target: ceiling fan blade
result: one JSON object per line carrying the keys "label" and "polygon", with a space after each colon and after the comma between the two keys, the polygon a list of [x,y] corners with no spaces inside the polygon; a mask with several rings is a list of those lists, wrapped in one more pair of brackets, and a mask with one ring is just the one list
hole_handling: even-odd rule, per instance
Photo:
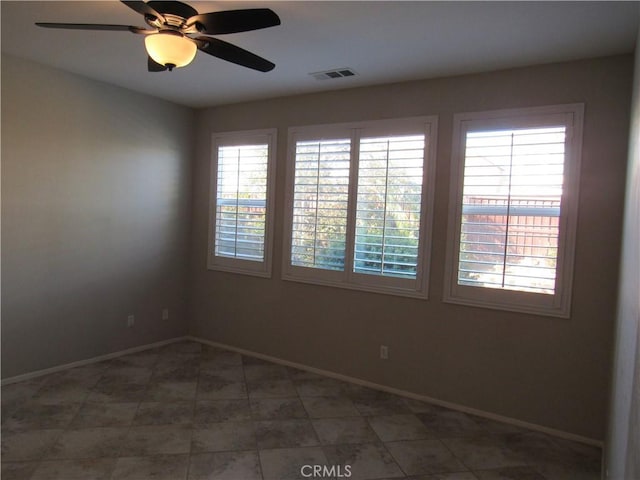
{"label": "ceiling fan blade", "polygon": [[199,32],[205,34],[214,35],[234,33],[261,29],[279,25],[281,24],[280,18],[271,9],[246,9],[242,10],[234,10],[224,11],[195,15],[187,20],[187,25],[195,25]]}
{"label": "ceiling fan blade", "polygon": [[35,24],[40,27],[49,28],[60,29],[83,30],[112,31],[128,31],[134,33],[155,33],[155,30],[150,30],[140,27],[122,25],[100,24],[86,24],[64,23],[35,22]]}
{"label": "ceiling fan blade", "polygon": [[276,65],[265,59],[232,44],[218,39],[206,37],[199,37],[193,40],[195,40],[199,50],[216,57],[242,66],[263,72],[267,72],[273,69]]}
{"label": "ceiling fan blade", "polygon": [[159,13],[149,5],[143,1],[135,1],[121,0],[122,3],[126,5],[130,8],[139,13],[145,16],[155,17],[163,23],[165,22],[163,15]]}
{"label": "ceiling fan blade", "polygon": [[148,57],[148,71],[151,72],[157,72],[166,71],[167,67],[156,62],[149,56]]}

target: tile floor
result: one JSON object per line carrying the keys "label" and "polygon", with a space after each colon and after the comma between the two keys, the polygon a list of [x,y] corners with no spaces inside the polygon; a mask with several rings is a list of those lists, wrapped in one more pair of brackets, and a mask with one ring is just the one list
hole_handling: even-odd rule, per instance
{"label": "tile floor", "polygon": [[[209,479],[242,480],[280,480],[300,478],[451,480],[505,480],[600,479],[600,453],[598,449],[461,413],[191,342],[182,342],[10,385],[2,388],[2,480],[108,480],[200,480]],[[300,471],[304,465],[327,466],[330,477],[313,477],[313,466]]]}

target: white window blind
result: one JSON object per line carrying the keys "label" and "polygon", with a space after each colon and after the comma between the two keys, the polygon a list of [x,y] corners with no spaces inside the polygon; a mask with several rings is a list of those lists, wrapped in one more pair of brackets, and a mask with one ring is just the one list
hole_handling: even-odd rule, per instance
{"label": "white window blind", "polygon": [[562,199],[565,152],[565,126],[551,127],[467,132],[464,156],[464,178],[458,266],[458,284],[548,294],[555,293],[558,252],[559,222]]}
{"label": "white window blind", "polygon": [[567,318],[570,314],[578,205],[584,104],[566,104],[516,109],[454,114],[454,140],[452,153],[449,224],[444,301],[459,304]]}
{"label": "white window blind", "polygon": [[401,136],[363,138],[360,140],[354,261],[353,272],[377,275],[385,275],[409,278],[416,278],[418,266],[424,155],[425,135]]}
{"label": "white window blind", "polygon": [[349,188],[349,178],[351,147],[350,139],[338,138],[308,141],[297,141],[295,147],[295,174],[293,198],[293,215],[291,241],[291,265],[336,270],[343,270],[346,244],[346,231]]}
{"label": "white window blind", "polygon": [[217,169],[215,233],[215,255],[220,256],[262,262],[265,258],[266,213],[267,197],[267,183],[269,148],[267,144],[255,144],[257,145],[219,146],[217,153]]}
{"label": "white window blind", "polygon": [[398,295],[425,298],[428,290],[427,279],[433,199],[436,117],[413,117],[408,118],[328,125],[294,127],[289,130],[289,167],[287,178],[289,193],[285,225],[289,251],[284,256],[283,279]]}

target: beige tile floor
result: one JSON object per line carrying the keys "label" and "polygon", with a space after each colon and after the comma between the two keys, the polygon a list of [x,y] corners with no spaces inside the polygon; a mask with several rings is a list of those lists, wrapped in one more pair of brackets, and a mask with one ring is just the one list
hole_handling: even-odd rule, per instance
{"label": "beige tile floor", "polygon": [[423,403],[191,342],[182,342],[10,385],[2,389],[2,480],[143,480],[147,479],[166,480],[280,480],[312,477],[312,467],[301,470],[304,465],[334,467],[332,478],[439,480],[588,480],[600,479],[600,453],[598,449]]}

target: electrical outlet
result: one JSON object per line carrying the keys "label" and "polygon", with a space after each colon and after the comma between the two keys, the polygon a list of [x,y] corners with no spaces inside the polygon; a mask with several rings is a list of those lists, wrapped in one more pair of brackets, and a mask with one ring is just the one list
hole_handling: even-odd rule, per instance
{"label": "electrical outlet", "polygon": [[384,360],[388,360],[389,356],[389,347],[385,345],[380,345],[380,359]]}
{"label": "electrical outlet", "polygon": [[169,312],[168,308],[164,308],[162,311],[162,320],[168,320],[169,318]]}
{"label": "electrical outlet", "polygon": [[133,327],[135,323],[135,319],[134,315],[128,315],[127,320],[127,327],[129,328]]}

